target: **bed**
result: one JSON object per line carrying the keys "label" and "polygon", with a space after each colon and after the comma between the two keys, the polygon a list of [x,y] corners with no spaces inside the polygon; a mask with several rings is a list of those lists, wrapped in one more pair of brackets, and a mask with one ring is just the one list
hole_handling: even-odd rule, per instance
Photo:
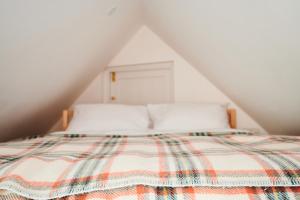
{"label": "bed", "polygon": [[[113,131],[99,134],[99,131],[76,131],[68,129],[64,131],[24,140],[17,140],[0,144],[0,199],[52,199],[56,198],[67,199],[182,199],[230,200],[235,199],[251,200],[262,199],[300,199],[300,137],[263,135],[244,130],[228,128],[222,129],[191,131],[170,131],[154,130],[142,132],[138,131],[134,133]],[[228,112],[229,125],[236,124],[236,113],[232,111]],[[68,128],[71,115],[69,111],[64,111],[64,128]],[[127,115],[128,119],[133,115]]]}

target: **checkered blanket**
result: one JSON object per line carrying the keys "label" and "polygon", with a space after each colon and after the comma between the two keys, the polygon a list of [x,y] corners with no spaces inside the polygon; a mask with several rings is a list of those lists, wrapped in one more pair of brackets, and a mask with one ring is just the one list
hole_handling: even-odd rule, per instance
{"label": "checkered blanket", "polygon": [[[154,187],[148,186],[138,185],[136,186],[128,187],[109,190],[102,190],[83,194],[67,196],[68,197],[58,198],[60,200],[197,200],[201,199],[206,200],[300,200],[300,187],[233,187],[229,188],[219,187],[174,187],[176,188],[168,187]],[[7,200],[29,200],[28,198],[12,193],[8,191],[0,191],[0,199]]]}
{"label": "checkered blanket", "polygon": [[219,191],[221,187],[241,188],[250,186],[259,188],[263,187],[278,188],[285,187],[284,192],[299,191],[296,186],[300,186],[300,137],[278,136],[264,136],[240,134],[188,133],[186,134],[162,134],[142,136],[124,136],[112,135],[108,136],[86,135],[53,135],[27,140],[9,142],[0,144],[0,189],[8,190],[25,197],[40,199],[45,199],[75,195],[91,192],[114,190],[122,191],[126,187],[136,190],[140,187],[133,187],[142,184],[144,189],[150,188],[151,193],[157,193],[159,187],[166,188],[161,191],[182,191],[199,190],[199,196],[204,195],[204,190]]}

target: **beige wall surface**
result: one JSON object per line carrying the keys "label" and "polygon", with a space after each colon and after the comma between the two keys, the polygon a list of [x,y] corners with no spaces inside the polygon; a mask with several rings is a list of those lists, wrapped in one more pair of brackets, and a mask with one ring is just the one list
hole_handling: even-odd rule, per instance
{"label": "beige wall surface", "polygon": [[[175,102],[207,102],[226,103],[230,103],[230,106],[236,108],[238,113],[238,128],[251,128],[265,133],[266,131],[256,122],[250,117],[231,100],[219,90],[200,73],[184,59],[171,48],[167,45],[154,33],[146,26],[142,26],[137,32],[127,43],[114,58],[110,61],[109,65],[112,66],[131,65],[143,63],[152,63],[164,61],[174,61],[174,94]],[[90,85],[86,91],[76,100],[76,103],[86,103],[103,102],[98,100],[102,97],[102,72]]]}
{"label": "beige wall surface", "polygon": [[[138,0],[117,1],[95,0],[84,1],[78,0],[53,0],[49,1],[31,0],[22,1],[18,0],[0,0],[0,90],[0,141],[6,140],[27,135],[43,134],[55,123],[63,108],[68,107],[106,65],[119,49],[140,26],[140,5]],[[117,11],[111,13],[112,9]]]}
{"label": "beige wall surface", "polygon": [[[144,23],[168,45],[158,45],[156,38],[146,31],[127,47],[126,53],[120,53],[110,64],[130,62],[145,62],[158,60],[172,59],[176,61],[176,101],[206,101],[218,100],[234,102],[239,106],[240,125],[244,127],[260,127],[256,122],[262,125],[268,132],[276,134],[300,134],[300,69],[299,65],[300,61],[300,25],[300,1],[296,0],[275,1],[265,0],[192,0],[188,1],[176,0],[109,0],[53,0],[49,1],[31,0],[0,0],[0,141],[28,135],[44,133],[57,121],[63,108],[70,107],[81,93],[80,101],[84,102],[91,98],[98,101],[102,95],[92,93],[100,85],[96,83],[88,88],[86,92],[81,94],[104,68],[118,51]],[[140,52],[132,50],[135,45],[142,49],[146,44],[148,49]],[[153,39],[153,44],[143,40],[146,38]],[[185,88],[198,92],[194,94]],[[199,95],[205,92],[205,96]]]}
{"label": "beige wall surface", "polygon": [[272,134],[300,134],[300,77],[300,25],[300,0],[228,0],[224,1],[216,0],[191,0],[187,1],[177,0],[144,0],[144,14],[147,25],[195,67],[206,77]]}

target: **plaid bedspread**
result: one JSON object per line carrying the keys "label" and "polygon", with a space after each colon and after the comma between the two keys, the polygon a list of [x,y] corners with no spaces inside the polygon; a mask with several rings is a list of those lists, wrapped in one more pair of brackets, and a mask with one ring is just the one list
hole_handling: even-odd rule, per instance
{"label": "plaid bedspread", "polygon": [[[300,200],[300,187],[235,187],[231,188],[215,187],[174,187],[176,188],[168,187],[154,187],[148,186],[138,185],[136,186],[128,187],[109,190],[103,190],[87,193],[85,194],[73,195],[57,199],[62,200],[201,200],[263,200]],[[6,191],[0,192],[0,199],[7,200],[28,200],[28,198]]]}
{"label": "plaid bedspread", "polygon": [[106,191],[115,191],[121,193],[125,191],[138,191],[142,188],[144,195],[160,194],[160,187],[164,194],[183,193],[179,191],[197,191],[189,193],[197,195],[205,195],[206,190],[222,194],[222,188],[238,191],[237,195],[246,195],[257,192],[264,195],[264,187],[273,192],[288,195],[299,193],[300,179],[300,137],[280,136],[263,136],[243,134],[225,134],[215,135],[211,133],[187,133],[185,134],[162,134],[142,136],[122,136],[112,135],[108,136],[86,135],[52,135],[28,140],[8,142],[0,144],[0,189],[8,190],[28,198],[45,199],[75,195],[91,192],[95,194],[104,195]]}

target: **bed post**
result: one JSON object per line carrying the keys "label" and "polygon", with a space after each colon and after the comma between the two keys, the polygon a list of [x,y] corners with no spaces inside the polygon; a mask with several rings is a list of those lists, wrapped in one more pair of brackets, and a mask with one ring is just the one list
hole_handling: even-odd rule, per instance
{"label": "bed post", "polygon": [[69,124],[69,122],[71,119],[73,115],[73,111],[71,110],[69,110],[65,109],[64,111],[63,109],[62,116],[62,126],[63,130],[66,130]]}
{"label": "bed post", "polygon": [[237,124],[236,111],[235,109],[229,109],[227,110],[229,122],[230,128],[237,128]]}
{"label": "bed post", "polygon": [[66,130],[68,125],[68,110],[63,110],[62,115],[62,126],[63,130]]}

